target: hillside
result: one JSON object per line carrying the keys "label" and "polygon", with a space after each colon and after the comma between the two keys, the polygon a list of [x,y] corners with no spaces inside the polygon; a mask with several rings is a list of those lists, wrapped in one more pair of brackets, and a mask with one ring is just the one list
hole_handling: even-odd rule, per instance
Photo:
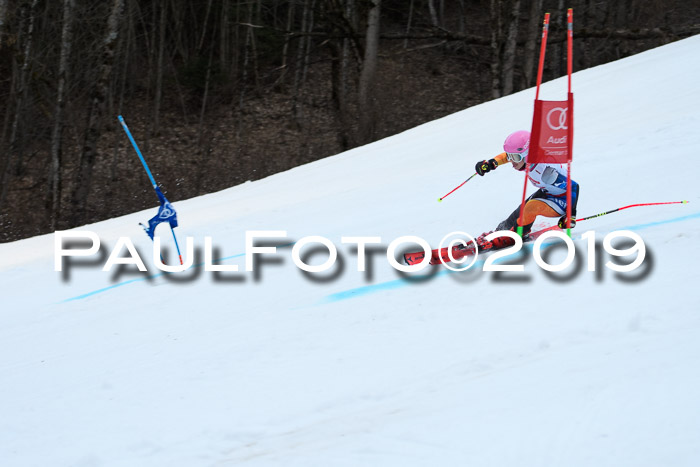
{"label": "hillside", "polygon": [[[578,267],[549,276],[534,264],[530,250],[522,257],[526,272],[498,274],[481,271],[483,260],[466,273],[451,273],[440,267],[404,279],[388,264],[382,249],[400,236],[415,235],[436,246],[446,233],[459,230],[476,235],[493,228],[519,204],[523,175],[507,167],[471,181],[440,204],[435,200],[471,175],[476,161],[497,154],[507,133],[530,125],[534,89],[530,89],[459,112],[378,142],[256,181],[174,204],[179,216],[178,239],[193,238],[197,253],[193,267],[183,273],[161,274],[153,264],[151,243],[137,224],[155,215],[156,208],[82,227],[97,234],[103,245],[102,255],[54,272],[54,234],[0,245],[0,371],[0,459],[11,466],[226,465],[382,465],[695,466],[700,460],[698,407],[700,342],[700,296],[695,290],[700,229],[700,193],[694,161],[699,114],[700,35],[573,75],[576,108],[573,176],[581,185],[579,216],[588,216],[630,204],[685,200],[690,204],[635,208],[582,222],[573,230]],[[640,270],[614,274],[600,245],[606,235],[624,229],[642,236],[648,253]],[[292,243],[316,234],[336,244],[341,261],[329,272],[305,275],[292,263]],[[245,272],[245,233],[259,230],[281,231],[276,255],[266,254],[253,272]],[[142,274],[133,267],[100,271],[119,237],[130,237],[150,271]],[[357,270],[357,254],[341,237],[373,236],[382,238],[364,273]],[[214,273],[203,270],[204,237],[211,237],[219,264],[239,266],[239,272]],[[601,253],[596,272],[587,272],[585,232],[594,231]],[[557,99],[565,94],[564,79],[543,84],[542,99]],[[552,246],[549,262],[561,261],[564,252]],[[322,264],[328,255],[322,252],[308,258],[309,263]]]}

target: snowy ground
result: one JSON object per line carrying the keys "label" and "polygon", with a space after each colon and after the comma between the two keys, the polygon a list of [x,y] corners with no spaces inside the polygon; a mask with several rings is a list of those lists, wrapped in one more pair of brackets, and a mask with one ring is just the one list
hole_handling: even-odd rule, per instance
{"label": "snowy ground", "polygon": [[[523,273],[482,272],[483,261],[464,274],[433,267],[423,278],[402,279],[380,251],[399,236],[416,235],[436,246],[447,232],[461,230],[476,235],[492,228],[519,204],[523,176],[507,167],[471,181],[440,204],[436,200],[471,175],[476,161],[497,154],[507,133],[530,126],[533,89],[466,110],[364,147],[255,182],[177,204],[180,240],[192,236],[199,254],[194,267],[180,274],[160,274],[151,260],[151,244],[136,225],[154,215],[154,209],[84,227],[100,235],[103,255],[67,265],[65,273],[54,272],[54,235],[0,245],[0,464],[10,466],[232,466],[433,466],[437,465],[540,466],[695,466],[700,464],[700,303],[698,261],[700,234],[700,192],[696,162],[700,121],[700,35],[637,56],[575,74],[576,124],[573,176],[581,185],[580,217],[635,203],[689,200],[690,204],[635,208],[580,223],[573,232],[580,266],[549,276],[536,266],[528,249]],[[587,272],[587,242],[580,237],[593,229],[600,244],[610,231],[632,230],[643,238],[648,254],[639,271],[617,274],[603,265],[611,258],[601,250],[596,272]],[[326,237],[337,247],[343,266],[308,277],[293,264],[291,244],[311,234]],[[245,271],[245,231],[284,230],[276,255],[265,255],[254,273]],[[141,274],[133,267],[100,271],[112,248],[121,236],[131,237],[150,271]],[[358,256],[342,236],[381,236],[364,272],[357,271]],[[239,265],[240,272],[212,273],[202,267],[204,238],[211,237],[221,265]],[[541,98],[564,99],[565,80],[544,84]],[[309,263],[324,263],[327,253],[311,256]],[[553,264],[563,259],[563,249],[549,256]]]}

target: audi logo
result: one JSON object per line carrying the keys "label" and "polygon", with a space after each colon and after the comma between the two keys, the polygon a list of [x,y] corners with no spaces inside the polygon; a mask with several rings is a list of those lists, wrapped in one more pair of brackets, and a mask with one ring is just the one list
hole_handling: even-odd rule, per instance
{"label": "audi logo", "polygon": [[[568,108],[556,107],[550,110],[547,114],[546,118],[546,122],[550,129],[555,130],[568,130],[567,121],[567,114]],[[558,119],[555,117],[558,112]],[[554,123],[551,121],[554,117]]]}

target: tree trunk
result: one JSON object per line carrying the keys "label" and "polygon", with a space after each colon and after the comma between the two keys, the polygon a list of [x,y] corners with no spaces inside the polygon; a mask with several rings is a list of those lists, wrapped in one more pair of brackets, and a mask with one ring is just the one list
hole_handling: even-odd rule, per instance
{"label": "tree trunk", "polygon": [[230,31],[229,18],[229,1],[223,1],[222,4],[221,18],[219,36],[219,62],[221,71],[227,76],[229,72],[229,63],[230,59],[229,42]]}
{"label": "tree trunk", "polygon": [[500,11],[500,0],[490,0],[490,11],[491,33],[490,43],[491,55],[491,97],[495,99],[501,97],[501,84],[502,62],[501,44],[502,40],[502,23]]}
{"label": "tree trunk", "polygon": [[[563,43],[554,44],[552,58],[553,58],[552,62],[553,79],[566,74],[566,62],[565,58],[566,46],[564,41]],[[554,17],[555,31],[566,31],[566,13],[564,0],[558,0],[558,8],[555,16]]]}
{"label": "tree trunk", "polygon": [[102,119],[109,92],[110,77],[114,63],[115,46],[119,36],[119,27],[125,0],[113,0],[111,13],[108,20],[106,33],[102,45],[102,55],[98,78],[91,95],[89,106],[88,120],[83,147],[80,158],[77,178],[73,195],[73,225],[79,225],[85,222],[87,201],[91,184],[93,168],[97,157],[97,145],[102,132]]}
{"label": "tree trunk", "polygon": [[[340,83],[339,87],[340,97],[339,109],[341,120],[341,126],[340,130],[341,138],[341,146],[343,150],[349,149],[354,144],[352,140],[351,122],[349,117],[350,113],[348,106],[348,102],[349,84],[351,72],[351,47],[353,47],[354,41],[346,36],[343,40],[342,47],[340,69]],[[355,0],[347,0],[345,13],[349,25],[351,34],[354,35],[356,31],[356,11]]]}
{"label": "tree trunk", "polygon": [[515,69],[515,64],[517,40],[517,35],[519,22],[520,8],[520,0],[512,0],[510,14],[508,20],[508,31],[506,37],[503,58],[503,84],[502,95],[508,95],[513,92],[513,88]]}
{"label": "tree trunk", "polygon": [[406,37],[404,41],[403,48],[406,49],[408,48],[409,41],[408,37],[410,33],[412,23],[413,15],[414,4],[414,0],[410,0],[409,7],[408,15],[405,33]]}
{"label": "tree trunk", "polygon": [[24,142],[24,136],[25,132],[23,122],[26,109],[25,108],[29,99],[30,79],[36,20],[37,0],[33,0],[29,8],[29,20],[26,41],[24,45],[24,53],[23,62],[20,73],[20,83],[18,104],[13,124],[10,145],[10,154],[16,153],[17,157],[15,173],[19,175],[23,172],[23,158],[25,149]]}
{"label": "tree trunk", "polygon": [[207,30],[208,21],[210,14],[212,6],[212,0],[209,0],[207,4],[206,12],[205,14],[204,23],[202,27],[202,31],[197,49],[200,53],[203,47],[206,34]]}
{"label": "tree trunk", "polygon": [[[579,14],[576,16],[582,20],[580,23],[585,28],[594,23],[594,16],[592,12],[593,4],[592,6],[593,0],[581,0],[581,6],[584,12],[584,15]],[[591,67],[590,52],[590,42],[587,38],[582,41],[580,48],[581,53],[576,53],[576,55],[580,60],[580,69],[585,69]]]}
{"label": "tree trunk", "polygon": [[[121,116],[124,105],[124,102],[128,79],[129,60],[134,33],[131,10],[130,5],[127,5],[127,10],[126,17],[129,21],[125,27],[125,37],[120,40],[120,45],[119,49],[121,70],[120,75],[115,86],[115,91],[118,92],[116,108],[116,114]],[[119,150],[123,141],[124,134],[120,132],[115,132],[113,136],[112,159],[110,166],[110,186],[109,195],[113,193],[113,187],[117,181],[117,170],[119,158]],[[113,113],[113,109],[109,110]]]}
{"label": "tree trunk", "polygon": [[[173,8],[173,18],[171,21],[171,27],[176,31],[181,31],[185,30],[185,24],[189,18],[188,19],[186,8],[182,7],[183,8]],[[189,47],[184,44],[184,34],[175,34],[173,38],[173,46],[183,61],[187,62],[189,58]]]}
{"label": "tree trunk", "polygon": [[50,229],[56,231],[60,217],[62,178],[61,174],[62,164],[62,140],[64,124],[64,113],[66,101],[66,92],[69,69],[69,61],[72,49],[75,0],[64,0],[62,31],[56,102],[51,142],[51,161],[49,175],[49,190],[51,202],[51,218]]}
{"label": "tree trunk", "polygon": [[[260,79],[259,66],[256,35],[256,28],[252,27],[249,27],[250,41],[250,48],[252,65],[253,77],[254,89],[255,93],[259,96],[260,90]],[[253,24],[253,19],[251,14],[251,19],[250,23]],[[251,4],[251,9],[253,8]]]}
{"label": "tree trunk", "polygon": [[291,32],[295,15],[295,6],[296,2],[292,1],[288,7],[285,38],[282,51],[282,62],[280,68],[280,75],[277,79],[274,86],[275,87],[284,85],[284,81],[289,67],[288,63],[289,53],[289,47],[291,39]]}
{"label": "tree trunk", "polygon": [[[143,36],[149,38],[147,42],[150,44],[148,48],[148,58],[147,77],[146,81],[147,85],[147,102],[151,99],[155,99],[155,90],[154,92],[155,82],[154,75],[156,68],[158,50],[157,43],[157,35],[158,29],[154,24],[158,15],[158,1],[151,2],[152,10],[151,17],[153,21],[143,25],[148,33]],[[142,150],[149,153],[152,134],[152,117],[151,124],[144,140]]]}
{"label": "tree trunk", "polygon": [[380,27],[380,16],[381,0],[370,0],[370,8],[368,15],[364,57],[361,70],[359,84],[359,115],[360,119],[359,126],[359,142],[366,143],[373,141],[375,134],[376,120],[374,100],[375,96],[374,87],[376,79],[376,73],[378,58],[379,39]]}
{"label": "tree trunk", "polygon": [[432,26],[438,29],[439,25],[438,15],[434,4],[434,0],[428,0],[428,5],[431,21]]}
{"label": "tree trunk", "polygon": [[465,4],[464,0],[459,0],[459,9],[458,26],[458,30],[459,34],[464,35],[466,34],[466,11]]}
{"label": "tree trunk", "polygon": [[[21,8],[26,12],[22,15],[27,17],[26,36],[24,39],[23,59],[19,74],[18,87],[11,92],[16,92],[16,108],[13,120],[9,144],[1,174],[2,178],[0,185],[0,210],[4,204],[12,171],[12,156],[17,153],[17,160],[15,168],[16,173],[21,172],[22,162],[22,156],[24,149],[23,142],[17,143],[24,131],[20,126],[24,116],[25,109],[25,105],[28,99],[29,76],[32,53],[36,7],[39,0],[32,0],[31,4],[24,3]],[[22,31],[24,25],[19,29]],[[22,38],[18,38],[18,43],[21,39]]]}
{"label": "tree trunk", "polygon": [[[204,125],[204,121],[206,113],[207,103],[209,92],[213,59],[213,47],[210,51],[206,72],[204,91],[201,104],[198,126],[197,149],[198,150],[202,147],[203,135],[205,130]],[[199,185],[197,188],[197,192],[199,192]]]}
{"label": "tree trunk", "polygon": [[[203,139],[205,131],[204,122],[206,111],[211,78],[211,73],[213,58],[213,46],[210,50],[205,80],[205,85],[202,100],[199,119],[198,132],[196,149],[199,161],[195,185],[196,193],[198,194],[202,193],[202,180],[207,176],[208,160],[208,151],[203,146]],[[207,147],[211,146],[207,143]]]}
{"label": "tree trunk", "polygon": [[8,4],[8,0],[0,0],[0,49],[2,49],[4,41],[5,23],[6,23]]}
{"label": "tree trunk", "polygon": [[[0,183],[2,184],[0,187],[0,193],[5,190],[5,184],[8,182],[4,179],[5,167],[5,160],[9,161],[9,153],[4,149],[5,140],[9,123],[9,109],[11,106],[11,102],[9,98],[7,98],[4,103],[5,107],[5,114],[3,120],[2,128],[0,130]],[[8,0],[0,0],[0,52],[3,48],[4,44],[5,25],[7,20]],[[10,90],[14,89],[15,79],[15,67],[13,63],[12,70],[12,75],[9,88]],[[0,194],[0,208],[2,207],[2,203],[1,199],[5,196]]]}
{"label": "tree trunk", "polygon": [[355,0],[347,0],[344,5],[338,2],[330,9],[326,20],[332,35],[336,35],[341,38],[325,41],[332,53],[331,68],[332,99],[334,114],[337,124],[336,134],[341,150],[348,150],[351,146],[353,124],[350,119],[350,111],[348,107],[348,100],[351,60],[351,41],[356,32],[354,21],[355,13]]}
{"label": "tree trunk", "polygon": [[527,38],[525,46],[524,73],[524,88],[528,88],[534,85],[534,78],[536,71],[537,45],[541,36],[539,27],[543,19],[542,12],[542,6],[543,0],[531,0],[529,15],[529,20],[527,30]]}
{"label": "tree trunk", "polygon": [[332,56],[331,63],[331,77],[332,99],[333,107],[336,119],[338,125],[337,134],[341,150],[345,151],[350,148],[350,144],[348,128],[351,126],[348,121],[347,96],[347,69],[348,63],[347,58],[347,38],[340,41],[328,41],[328,45],[331,51]]}
{"label": "tree trunk", "polygon": [[292,93],[292,114],[297,131],[302,128],[303,108],[301,101],[301,94],[303,86],[303,78],[306,74],[304,67],[307,62],[304,58],[305,48],[305,42],[312,40],[306,34],[310,29],[308,26],[310,23],[311,0],[306,0],[303,8],[301,28],[301,35],[297,47],[297,53],[295,61],[295,72]]}
{"label": "tree trunk", "polygon": [[[249,48],[250,50],[250,28],[248,25],[245,29],[245,40],[243,46],[243,52],[242,75],[240,85],[240,90],[238,103],[237,116],[238,122],[236,136],[238,154],[240,154],[244,147],[242,137],[244,133],[243,128],[244,123],[243,118],[243,111],[244,101],[248,77],[248,67],[250,59]],[[252,20],[252,7],[249,6],[248,17],[248,23],[250,24]]]}
{"label": "tree trunk", "polygon": [[167,9],[164,2],[161,2],[161,6],[159,30],[159,37],[158,52],[156,68],[156,85],[154,98],[153,121],[152,119],[153,126],[151,132],[152,136],[158,136],[160,132],[160,116],[162,100],[163,87],[164,62],[166,27]]}
{"label": "tree trunk", "polygon": [[[312,46],[313,41],[312,41],[310,36],[306,42],[306,46],[304,54],[304,65],[302,69],[302,83],[306,83],[307,74],[309,69]],[[311,5],[309,12],[309,18],[307,27],[307,31],[310,33],[313,31],[315,18],[314,17],[314,13],[316,2],[316,0],[312,0]]]}

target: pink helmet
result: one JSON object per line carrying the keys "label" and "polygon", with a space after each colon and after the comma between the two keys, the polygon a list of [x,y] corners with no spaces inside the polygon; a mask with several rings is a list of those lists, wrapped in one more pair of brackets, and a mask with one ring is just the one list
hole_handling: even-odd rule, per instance
{"label": "pink helmet", "polygon": [[[506,139],[503,146],[505,151],[508,155],[509,159],[514,162],[518,162],[522,159],[526,159],[529,151],[530,137],[530,132],[525,130],[521,130],[510,134]],[[520,159],[514,161],[511,155],[515,155],[517,154],[521,155]]]}

